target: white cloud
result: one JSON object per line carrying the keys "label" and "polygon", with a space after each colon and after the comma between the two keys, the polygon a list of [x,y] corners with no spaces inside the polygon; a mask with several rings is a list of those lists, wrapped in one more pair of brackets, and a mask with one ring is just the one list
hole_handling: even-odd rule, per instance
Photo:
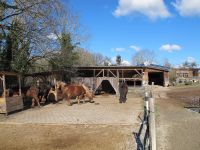
{"label": "white cloud", "polygon": [[51,32],[48,36],[47,34],[47,38],[54,40],[58,39],[57,38],[56,34],[52,33]]}
{"label": "white cloud", "polygon": [[130,66],[131,65],[129,61],[125,60],[122,61],[122,66]]}
{"label": "white cloud", "polygon": [[171,4],[176,8],[177,12],[178,11],[180,15],[185,16],[200,16],[200,0],[175,0],[177,1]]}
{"label": "white cloud", "polygon": [[116,63],[116,56],[115,56],[111,58],[112,63]]}
{"label": "white cloud", "polygon": [[166,45],[162,45],[160,48],[160,50],[167,51],[167,52],[180,51],[182,49],[181,46],[174,44],[164,44]]}
{"label": "white cloud", "polygon": [[117,17],[121,16],[125,16],[133,14],[137,14],[138,13],[146,16],[150,18],[151,19],[161,18],[165,18],[170,17],[170,14],[165,5],[163,0],[119,0],[117,9],[113,12],[113,15]]}
{"label": "white cloud", "polygon": [[119,52],[125,51],[125,48],[117,47],[119,48],[112,48],[112,50]]}
{"label": "white cloud", "polygon": [[137,46],[133,45],[132,45],[129,47],[137,52],[141,50],[141,48]]}
{"label": "white cloud", "polygon": [[187,57],[186,61],[190,63],[196,62],[195,58],[194,58],[190,56],[191,57]]}

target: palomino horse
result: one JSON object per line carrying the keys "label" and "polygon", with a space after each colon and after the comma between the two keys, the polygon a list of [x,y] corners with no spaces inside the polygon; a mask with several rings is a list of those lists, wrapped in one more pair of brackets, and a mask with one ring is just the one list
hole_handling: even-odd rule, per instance
{"label": "palomino horse", "polygon": [[76,97],[78,101],[78,104],[80,104],[80,100],[83,99],[85,103],[85,97],[87,96],[91,102],[93,100],[93,96],[87,87],[82,85],[67,85],[66,83],[62,82],[57,82],[56,86],[58,90],[59,88],[62,92],[63,99],[66,99],[68,103],[68,105],[71,105],[70,99],[73,97]]}

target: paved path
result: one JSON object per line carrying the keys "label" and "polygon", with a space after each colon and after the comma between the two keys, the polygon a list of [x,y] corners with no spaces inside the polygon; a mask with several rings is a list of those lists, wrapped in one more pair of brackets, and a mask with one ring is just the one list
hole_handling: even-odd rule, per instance
{"label": "paved path", "polygon": [[5,123],[34,123],[57,124],[99,124],[122,125],[132,125],[138,122],[137,118],[138,114],[143,111],[142,103],[142,98],[138,97],[133,97],[129,93],[127,103],[123,104],[119,104],[117,97],[112,95],[106,96],[98,96],[94,99],[96,103],[87,103],[79,105],[75,104],[72,106],[66,106],[66,102],[62,101],[56,104],[51,104],[44,106],[40,108],[35,108],[22,111],[10,115],[6,118],[0,118],[0,123],[4,124]]}

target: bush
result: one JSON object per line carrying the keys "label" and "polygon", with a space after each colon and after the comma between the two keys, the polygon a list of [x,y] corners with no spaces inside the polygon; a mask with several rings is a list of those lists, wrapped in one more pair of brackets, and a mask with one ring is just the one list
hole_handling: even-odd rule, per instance
{"label": "bush", "polygon": [[194,83],[191,81],[187,81],[186,80],[185,85],[192,85]]}

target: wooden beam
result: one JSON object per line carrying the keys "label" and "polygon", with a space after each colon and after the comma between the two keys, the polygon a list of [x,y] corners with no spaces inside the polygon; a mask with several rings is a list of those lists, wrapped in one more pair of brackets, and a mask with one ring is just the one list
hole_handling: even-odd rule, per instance
{"label": "wooden beam", "polygon": [[114,77],[118,77],[110,70],[109,71]]}
{"label": "wooden beam", "polygon": [[142,81],[142,78],[118,78],[121,79],[129,80],[130,82],[130,80],[135,81]]}
{"label": "wooden beam", "polygon": [[136,71],[142,78],[142,75],[138,70],[134,69],[134,71]]}
{"label": "wooden beam", "polygon": [[95,76],[97,77],[104,71],[102,70]]}

